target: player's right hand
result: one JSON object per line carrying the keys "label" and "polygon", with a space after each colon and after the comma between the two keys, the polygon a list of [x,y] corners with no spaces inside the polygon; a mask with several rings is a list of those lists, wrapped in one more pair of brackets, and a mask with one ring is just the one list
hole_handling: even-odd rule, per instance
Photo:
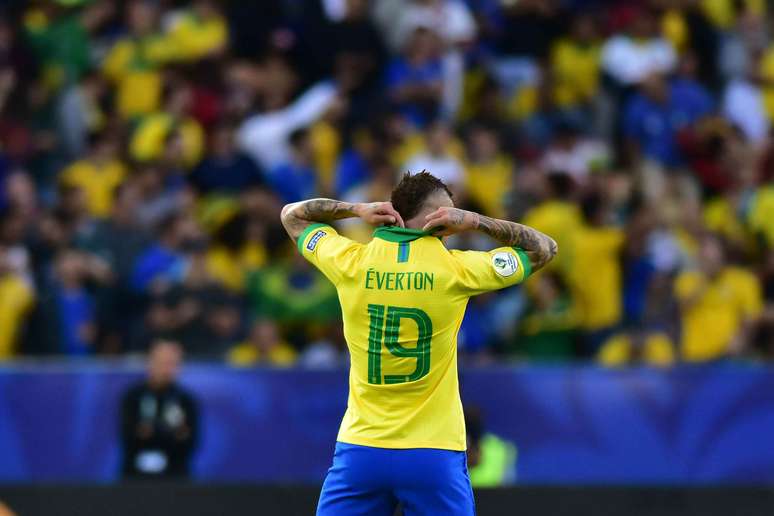
{"label": "player's right hand", "polygon": [[373,226],[386,225],[396,225],[400,227],[405,227],[404,223],[401,216],[393,207],[391,202],[376,202],[372,203],[361,203],[356,206],[356,214],[365,222]]}
{"label": "player's right hand", "polygon": [[426,223],[422,231],[430,232],[436,236],[447,236],[476,228],[478,217],[476,213],[452,207],[442,207],[434,212],[426,216]]}

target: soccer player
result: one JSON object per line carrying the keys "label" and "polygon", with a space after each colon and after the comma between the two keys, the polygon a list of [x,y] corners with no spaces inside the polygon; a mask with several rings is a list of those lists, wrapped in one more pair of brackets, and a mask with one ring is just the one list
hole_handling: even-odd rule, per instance
{"label": "soccer player", "polygon": [[[325,274],[337,288],[342,309],[344,333],[351,357],[348,406],[339,430],[334,457],[323,486],[317,510],[317,515],[347,515],[392,516],[399,502],[405,515],[474,515],[474,502],[466,465],[466,436],[457,375],[457,335],[469,297],[517,284],[551,260],[558,250],[553,239],[521,224],[492,218],[455,208],[450,191],[443,182],[426,172],[406,174],[391,194],[391,202],[355,204],[326,199],[313,199],[284,206],[281,217],[285,229],[297,243],[301,254]],[[481,231],[504,245],[489,252],[447,250],[442,237],[469,230]],[[339,235],[329,224],[335,220],[356,217],[377,227],[369,244],[358,243]]]}

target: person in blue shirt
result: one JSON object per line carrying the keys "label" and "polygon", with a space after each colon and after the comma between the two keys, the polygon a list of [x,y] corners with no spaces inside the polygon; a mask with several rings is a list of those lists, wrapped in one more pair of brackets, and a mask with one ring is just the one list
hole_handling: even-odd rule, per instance
{"label": "person in blue shirt", "polygon": [[263,174],[254,161],[244,154],[238,151],[235,139],[235,127],[233,123],[223,122],[214,127],[209,146],[210,154],[191,172],[191,181],[203,192],[213,192],[238,193],[244,189],[255,186],[261,185],[265,182]]}
{"label": "person in blue shirt", "polygon": [[272,168],[267,177],[267,182],[271,189],[286,203],[296,202],[305,199],[315,197],[317,192],[318,175],[314,165],[310,135],[308,129],[298,129],[291,134],[289,140],[291,151],[289,160]]}
{"label": "person in blue shirt", "polygon": [[177,214],[171,214],[160,225],[158,239],[139,255],[135,262],[130,281],[131,288],[137,293],[142,294],[158,293],[182,281],[188,268],[189,262],[188,258],[182,249],[183,245],[188,237],[187,232],[187,222],[184,216]]}
{"label": "person in blue shirt", "polygon": [[679,131],[712,112],[713,106],[709,95],[698,84],[687,79],[680,77],[670,83],[661,75],[652,75],[641,83],[639,92],[633,95],[625,105],[623,123],[623,131],[630,149],[637,155],[641,155],[669,167],[680,166],[683,161],[676,137]]}
{"label": "person in blue shirt", "polygon": [[394,102],[408,119],[420,128],[437,117],[443,88],[442,81],[443,77],[442,64],[439,51],[440,43],[438,35],[426,28],[418,27],[410,37],[405,48],[404,55],[396,58],[387,66],[385,84],[390,100]]}
{"label": "person in blue shirt", "polygon": [[94,296],[86,289],[85,282],[87,273],[84,260],[80,253],[72,250],[65,250],[58,255],[55,262],[55,279],[53,292],[55,300],[54,306],[58,316],[59,342],[58,352],[71,356],[93,354],[96,338],[96,314]]}

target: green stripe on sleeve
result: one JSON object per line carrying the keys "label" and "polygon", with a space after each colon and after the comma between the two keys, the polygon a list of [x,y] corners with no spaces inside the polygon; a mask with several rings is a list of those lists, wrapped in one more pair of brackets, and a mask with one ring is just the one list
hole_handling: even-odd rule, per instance
{"label": "green stripe on sleeve", "polygon": [[298,236],[297,244],[299,252],[303,255],[303,251],[305,242],[310,233],[317,229],[324,227],[331,227],[327,224],[321,223],[315,223],[306,227],[299,237]]}
{"label": "green stripe on sleeve", "polygon": [[524,274],[523,279],[527,279],[531,274],[532,270],[532,266],[529,258],[523,249],[514,247],[513,249],[515,250],[524,268]]}

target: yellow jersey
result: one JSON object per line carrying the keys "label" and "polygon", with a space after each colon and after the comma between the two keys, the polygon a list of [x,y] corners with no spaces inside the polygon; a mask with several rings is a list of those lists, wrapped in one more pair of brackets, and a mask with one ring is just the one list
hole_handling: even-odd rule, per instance
{"label": "yellow jersey", "polygon": [[300,252],[336,286],[343,316],[344,335],[350,352],[349,393],[347,409],[342,421],[337,440],[346,443],[383,448],[432,448],[462,451],[466,449],[466,435],[457,375],[457,336],[468,300],[471,296],[517,284],[529,276],[532,266],[523,250],[504,246],[488,252],[447,250],[441,240],[422,231],[393,227],[380,227],[374,233],[374,238],[365,245],[339,235],[330,225],[313,224],[297,239]]}
{"label": "yellow jersey", "polygon": [[698,295],[693,305],[685,311],[682,317],[682,355],[684,360],[694,362],[718,359],[726,355],[729,350],[729,345],[742,326],[745,320],[753,320],[761,314],[763,302],[760,284],[756,277],[748,271],[737,267],[725,267],[716,278],[712,279],[697,271],[687,271],[680,274],[675,281],[675,293],[678,299],[685,300]]}

